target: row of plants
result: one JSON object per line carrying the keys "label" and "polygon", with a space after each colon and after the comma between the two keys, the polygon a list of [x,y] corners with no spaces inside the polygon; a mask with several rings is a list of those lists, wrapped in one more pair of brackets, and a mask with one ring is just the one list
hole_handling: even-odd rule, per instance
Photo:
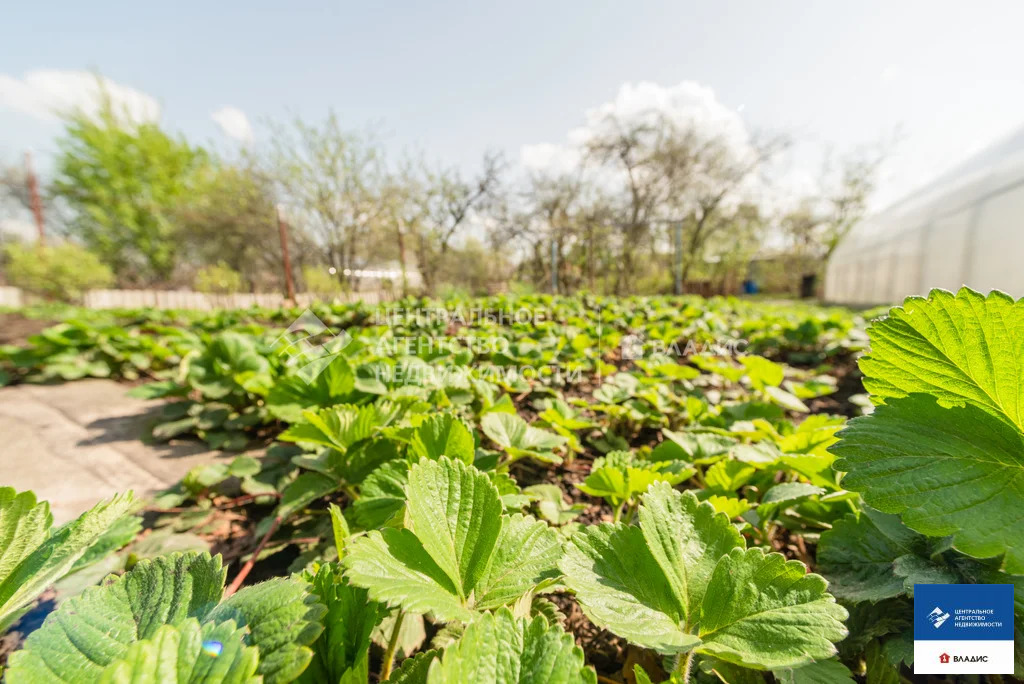
{"label": "row of plants", "polygon": [[[250,681],[597,681],[899,681],[912,671],[911,597],[915,582],[1013,583],[1018,589],[1018,621],[1024,614],[1024,563],[1012,518],[1024,495],[1017,484],[1024,434],[1019,366],[1024,312],[1010,297],[964,291],[911,299],[868,327],[871,350],[859,363],[870,402],[842,389],[850,361],[866,346],[858,318],[848,312],[722,300],[495,299],[449,303],[476,311],[471,317],[353,316],[315,376],[289,363],[268,320],[231,322],[224,331],[190,330],[200,341],[135,392],[172,399],[154,433],[163,439],[195,434],[219,446],[270,445],[264,452],[202,466],[147,506],[146,531],[134,542],[140,523],[110,525],[131,509],[127,498],[102,504],[75,523],[53,532],[31,493],[0,495],[0,574],[0,610],[8,626],[50,583],[77,565],[78,584],[8,662],[7,681]],[[676,355],[671,344],[745,339],[745,353],[732,358],[701,349]],[[622,338],[638,333],[648,348],[624,359]],[[538,314],[521,322],[490,314],[514,306]],[[396,354],[394,340],[434,340]],[[493,370],[526,367],[552,369],[532,376]],[[475,341],[498,336],[507,341],[494,350]],[[74,591],[107,573],[114,575],[76,595]]]}

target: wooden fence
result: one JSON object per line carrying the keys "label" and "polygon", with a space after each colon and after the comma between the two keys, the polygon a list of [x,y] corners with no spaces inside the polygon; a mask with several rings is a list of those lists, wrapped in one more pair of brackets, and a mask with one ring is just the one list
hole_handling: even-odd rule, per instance
{"label": "wooden fence", "polygon": [[11,287],[0,287],[0,307],[21,307],[23,302],[21,290],[19,288]]}
{"label": "wooden fence", "polygon": [[[285,299],[281,294],[267,293],[241,293],[225,295],[216,295],[184,290],[90,290],[85,295],[82,303],[86,308],[97,309],[144,308],[198,310],[231,309],[249,308],[255,306],[266,308],[279,308],[285,306]],[[300,306],[307,306],[315,301],[349,303],[361,301],[372,306],[392,299],[391,293],[385,291],[347,292],[339,295],[321,295],[313,293],[301,293],[296,295],[296,303]],[[0,286],[0,306],[18,307],[24,304],[25,300],[18,288]]]}

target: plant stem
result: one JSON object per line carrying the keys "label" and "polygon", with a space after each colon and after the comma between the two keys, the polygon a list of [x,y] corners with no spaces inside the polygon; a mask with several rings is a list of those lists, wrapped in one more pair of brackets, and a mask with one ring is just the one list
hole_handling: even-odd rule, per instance
{"label": "plant stem", "polygon": [[680,661],[677,665],[676,671],[681,675],[681,681],[685,684],[689,684],[695,651],[691,649],[684,660]]}
{"label": "plant stem", "polygon": [[279,516],[274,519],[272,524],[245,565],[240,570],[232,582],[227,588],[224,593],[224,598],[231,596],[240,588],[245,579],[252,569],[257,559],[271,537],[277,531],[283,519]]}
{"label": "plant stem", "polygon": [[392,671],[394,656],[397,646],[400,631],[405,615],[404,611],[399,610],[393,628],[384,656],[383,661],[382,669],[379,681],[384,682],[389,678]]}
{"label": "plant stem", "polygon": [[614,523],[618,523],[620,521],[624,506],[626,502],[624,499],[614,511],[613,520]]}

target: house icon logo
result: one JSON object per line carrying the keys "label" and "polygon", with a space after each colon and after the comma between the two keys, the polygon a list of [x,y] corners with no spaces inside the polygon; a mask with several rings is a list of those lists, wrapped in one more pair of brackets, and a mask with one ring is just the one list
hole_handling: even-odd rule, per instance
{"label": "house icon logo", "polygon": [[947,664],[950,662],[950,658],[949,654],[945,653],[943,653],[939,656],[939,660],[941,664]]}

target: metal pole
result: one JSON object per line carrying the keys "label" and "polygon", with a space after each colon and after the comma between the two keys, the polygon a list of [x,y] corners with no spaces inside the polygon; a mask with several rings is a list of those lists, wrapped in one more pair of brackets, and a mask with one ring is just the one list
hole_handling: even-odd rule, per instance
{"label": "metal pole", "polygon": [[675,269],[675,295],[683,295],[683,226],[682,221],[676,221],[675,226],[676,260]]}
{"label": "metal pole", "polygon": [[25,151],[25,161],[28,189],[30,196],[31,207],[34,216],[38,234],[38,244],[40,247],[45,246],[46,241],[45,236],[45,228],[41,201],[38,188],[38,181],[33,169],[32,163],[31,152]]}
{"label": "metal pole", "polygon": [[557,242],[552,238],[551,245],[551,282],[552,294],[558,294],[558,257]]}
{"label": "metal pole", "polygon": [[287,237],[287,227],[283,215],[281,205],[277,205],[277,216],[282,254],[287,297],[291,302],[295,303],[295,293]]}

